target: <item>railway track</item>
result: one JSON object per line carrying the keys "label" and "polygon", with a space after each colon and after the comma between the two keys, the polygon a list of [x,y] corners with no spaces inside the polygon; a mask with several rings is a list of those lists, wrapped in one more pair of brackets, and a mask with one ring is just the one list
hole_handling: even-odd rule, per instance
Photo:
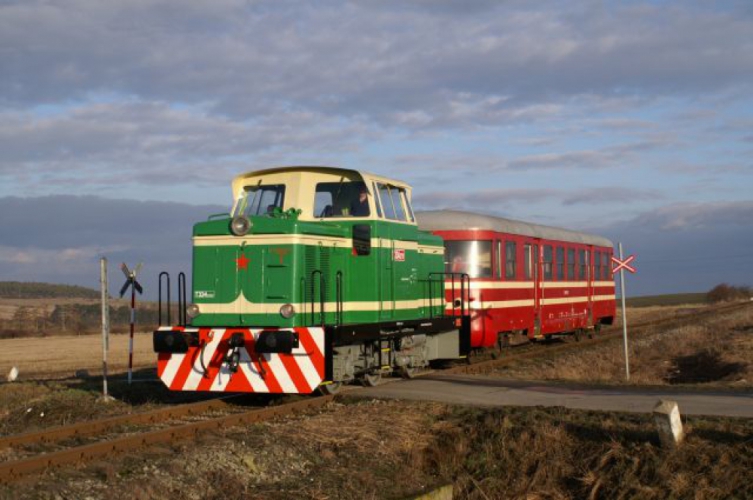
{"label": "railway track", "polygon": [[[201,433],[239,425],[259,422],[276,417],[319,408],[332,400],[334,396],[315,397],[278,405],[250,410],[234,408],[228,402],[238,396],[187,404],[130,415],[119,416],[0,438],[0,452],[9,448],[23,457],[0,464],[0,484],[6,484],[51,468],[88,462],[115,453],[134,450],[162,443],[172,443],[179,440],[193,438]],[[32,448],[49,448],[52,444],[63,443],[67,440],[73,443],[69,446],[64,444],[54,451],[37,451]],[[78,444],[79,439],[100,436],[99,440],[85,444]],[[134,432],[128,426],[148,425],[148,429]],[[130,434],[112,436],[116,428],[126,429]],[[173,423],[176,419],[194,418],[193,421]],[[154,425],[170,423],[167,427],[154,429]],[[226,413],[219,416],[210,415],[217,411]]]}
{"label": "railway track", "polygon": [[[336,396],[312,397],[288,403],[249,410],[232,406],[231,401],[244,396],[230,396],[129,415],[118,416],[0,438],[0,453],[9,448],[23,457],[0,464],[0,484],[6,484],[51,468],[83,463],[115,453],[134,450],[157,444],[192,438],[204,432],[267,420],[272,418],[322,407]],[[502,366],[528,359],[553,355],[615,340],[621,336],[620,327],[612,327],[587,342],[565,342],[561,344],[536,347],[525,344],[509,350],[503,357],[443,369],[442,373],[457,373],[472,374],[487,373]],[[700,321],[719,313],[749,307],[751,303],[740,303],[711,308],[687,315],[656,319],[631,325],[631,336],[635,338],[654,328],[669,324],[676,327]],[[126,429],[126,434],[113,436],[114,429]],[[103,438],[84,444],[79,442],[97,436]],[[129,426],[147,426],[145,430],[133,431]],[[49,450],[50,446],[60,444],[59,449]],[[161,428],[153,428],[159,424],[169,424]],[[215,417],[212,412],[225,413]],[[195,419],[186,422],[180,419]]]}

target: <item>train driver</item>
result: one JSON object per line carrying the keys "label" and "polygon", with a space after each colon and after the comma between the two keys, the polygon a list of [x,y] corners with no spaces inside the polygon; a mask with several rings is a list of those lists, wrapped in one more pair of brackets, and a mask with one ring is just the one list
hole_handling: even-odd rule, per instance
{"label": "train driver", "polygon": [[353,200],[351,203],[349,215],[355,217],[364,217],[370,215],[370,211],[368,201],[368,191],[364,183],[359,187],[358,194],[358,198]]}

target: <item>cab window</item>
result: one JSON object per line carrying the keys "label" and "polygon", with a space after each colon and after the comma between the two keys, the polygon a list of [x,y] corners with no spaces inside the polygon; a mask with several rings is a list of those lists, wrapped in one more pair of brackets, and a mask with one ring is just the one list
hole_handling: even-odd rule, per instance
{"label": "cab window", "polygon": [[[405,193],[405,189],[380,183],[378,183],[378,192],[382,210],[386,219],[400,221],[405,221],[409,220],[406,214],[406,207],[409,207]],[[410,220],[413,220],[412,212]]]}
{"label": "cab window", "polygon": [[314,211],[314,216],[322,218],[339,217],[366,217],[370,216],[369,196],[366,184],[361,181],[342,181],[340,182],[331,182],[317,183],[315,192]]}
{"label": "cab window", "polygon": [[277,208],[282,209],[284,204],[285,188],[285,184],[263,185],[260,184],[255,186],[247,186],[238,201],[233,216],[246,216],[269,215]]}

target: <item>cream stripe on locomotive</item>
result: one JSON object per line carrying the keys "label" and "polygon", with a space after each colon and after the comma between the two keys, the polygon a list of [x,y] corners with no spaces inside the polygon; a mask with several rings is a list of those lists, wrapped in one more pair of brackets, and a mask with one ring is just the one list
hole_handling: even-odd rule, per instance
{"label": "cream stripe on locomotive", "polygon": [[[351,248],[353,239],[342,237],[335,237],[315,235],[303,235],[299,234],[285,235],[274,234],[276,235],[255,235],[245,238],[222,236],[201,236],[192,238],[194,246],[237,246],[243,243],[247,246],[288,245],[300,245],[336,247]],[[420,250],[424,252],[444,253],[444,246],[420,245],[415,241],[396,240],[381,238],[371,238],[371,244],[372,248],[394,248],[399,248],[409,250]]]}
{"label": "cream stripe on locomotive", "polygon": [[[252,303],[240,294],[236,300],[230,303],[198,303],[201,314],[237,314],[241,311],[245,314],[278,314],[283,303]],[[377,301],[346,301],[342,303],[342,312],[377,311],[384,309],[383,304],[390,304],[390,309],[403,310],[416,309],[422,307],[428,307],[430,301],[426,299],[418,299],[414,300],[388,301],[381,302]],[[311,303],[291,303],[298,313],[311,313]],[[325,312],[336,312],[337,302],[324,302]],[[314,302],[314,313],[320,312],[320,303]]]}

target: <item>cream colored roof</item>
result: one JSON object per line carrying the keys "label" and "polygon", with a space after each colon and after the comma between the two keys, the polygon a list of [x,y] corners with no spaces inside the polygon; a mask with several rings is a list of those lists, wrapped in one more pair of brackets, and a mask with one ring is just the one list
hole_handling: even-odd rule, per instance
{"label": "cream colored roof", "polygon": [[429,231],[470,230],[476,229],[481,230],[487,230],[552,240],[601,246],[613,248],[613,243],[606,238],[589,234],[553,227],[534,224],[526,222],[468,212],[451,210],[415,212],[419,229]]}
{"label": "cream colored roof", "polygon": [[[236,176],[232,183],[233,196],[237,203],[245,188],[259,183],[268,184],[284,184],[286,188],[283,210],[294,208],[303,210],[300,216],[300,220],[320,220],[322,216],[314,213],[315,201],[315,185],[320,182],[334,182],[344,179],[351,181],[364,181],[370,194],[369,201],[371,214],[365,219],[377,219],[377,214],[373,190],[375,182],[390,185],[404,189],[409,203],[411,199],[411,187],[403,182],[366,172],[356,170],[322,166],[283,166],[249,172]],[[410,221],[404,221],[408,224],[415,224]]]}
{"label": "cream colored roof", "polygon": [[373,180],[404,188],[410,192],[411,189],[409,185],[403,182],[367,172],[353,169],[347,169],[338,167],[320,166],[278,166],[260,170],[252,171],[236,176],[233,181],[233,194],[239,192],[240,186],[243,185],[245,180],[269,174],[275,174],[280,173],[289,174],[293,174],[297,172],[315,172],[338,175],[354,175],[359,176],[365,180]]}

